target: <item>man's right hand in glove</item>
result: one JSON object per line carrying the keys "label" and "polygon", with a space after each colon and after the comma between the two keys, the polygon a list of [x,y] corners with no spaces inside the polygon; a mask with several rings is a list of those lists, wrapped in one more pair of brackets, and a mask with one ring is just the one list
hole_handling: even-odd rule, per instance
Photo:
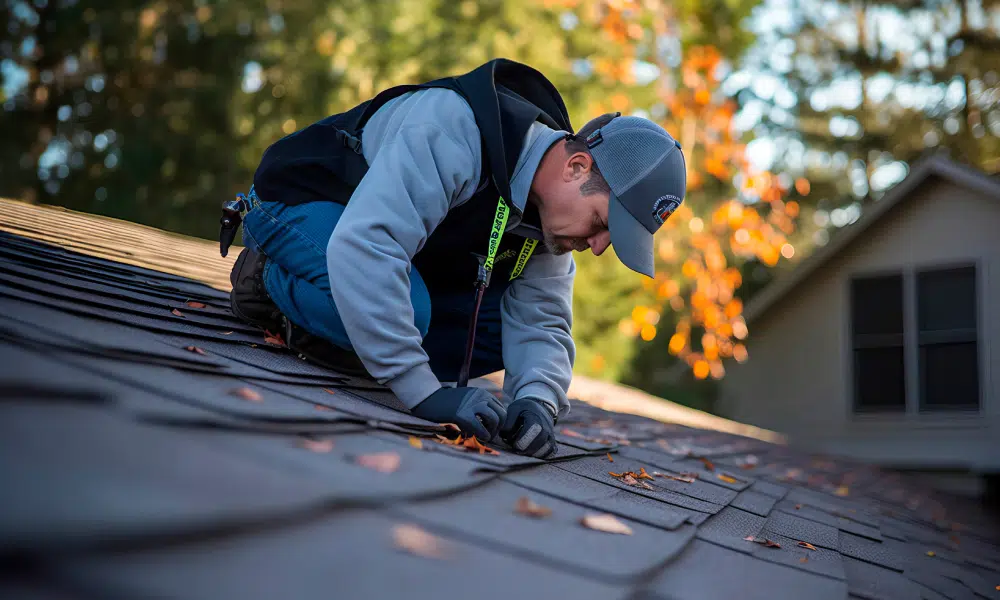
{"label": "man's right hand in glove", "polygon": [[475,436],[482,442],[488,442],[496,436],[499,428],[506,418],[506,410],[494,396],[483,389],[472,387],[442,387],[410,410],[417,417],[438,423],[455,423],[465,436]]}

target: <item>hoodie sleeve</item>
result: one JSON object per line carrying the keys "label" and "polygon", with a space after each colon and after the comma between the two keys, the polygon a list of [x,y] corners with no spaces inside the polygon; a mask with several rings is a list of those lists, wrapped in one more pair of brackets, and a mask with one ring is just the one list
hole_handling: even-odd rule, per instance
{"label": "hoodie sleeve", "polygon": [[327,245],[327,263],[333,299],[355,351],[372,376],[380,383],[387,385],[407,408],[412,408],[442,386],[430,368],[414,318],[410,294],[409,272],[411,260],[452,207],[467,201],[475,192],[481,173],[481,138],[470,107],[457,93],[447,90],[419,91],[393,105],[365,134],[363,145],[369,168],[342,215]]}
{"label": "hoodie sleeve", "polygon": [[505,365],[504,393],[509,398],[516,400],[530,397],[547,406],[556,418],[567,415],[570,408],[567,395],[575,359],[575,345],[571,334],[573,282],[575,274],[575,263],[570,252],[562,255],[540,254],[530,258],[521,276],[505,291],[501,306],[503,357]]}

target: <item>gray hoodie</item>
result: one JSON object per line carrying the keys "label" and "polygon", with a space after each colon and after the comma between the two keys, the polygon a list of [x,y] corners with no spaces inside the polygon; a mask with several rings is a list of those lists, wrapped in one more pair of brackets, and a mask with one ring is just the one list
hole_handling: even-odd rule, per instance
{"label": "gray hoodie", "polygon": [[[468,201],[477,190],[483,164],[480,134],[469,104],[453,90],[429,89],[403,94],[378,110],[363,129],[362,147],[369,169],[342,215],[327,245],[327,261],[333,299],[360,360],[378,382],[387,385],[408,408],[416,405],[442,386],[432,371],[414,320],[408,277],[411,260],[450,210]],[[501,308],[505,395],[510,399],[535,398],[560,417],[569,411],[567,396],[576,350],[571,334],[572,294],[575,264],[571,255],[536,254],[531,256],[523,272],[502,295]],[[511,180],[512,202],[523,210],[536,169],[545,151],[566,134],[536,122],[529,131]],[[527,227],[512,213],[505,231],[514,232]]]}

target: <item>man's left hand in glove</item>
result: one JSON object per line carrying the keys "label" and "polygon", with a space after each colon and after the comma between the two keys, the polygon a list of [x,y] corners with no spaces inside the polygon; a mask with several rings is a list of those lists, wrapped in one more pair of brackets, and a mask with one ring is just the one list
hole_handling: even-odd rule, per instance
{"label": "man's left hand in glove", "polygon": [[517,453],[538,458],[548,458],[556,452],[557,448],[554,430],[554,417],[551,411],[539,401],[529,398],[525,398],[514,401],[507,408],[507,414],[500,433],[502,439],[514,449]]}

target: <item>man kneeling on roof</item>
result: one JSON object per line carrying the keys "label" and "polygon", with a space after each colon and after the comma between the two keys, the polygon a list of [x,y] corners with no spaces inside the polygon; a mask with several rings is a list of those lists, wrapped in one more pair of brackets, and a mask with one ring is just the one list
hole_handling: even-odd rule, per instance
{"label": "man kneeling on roof", "polygon": [[[576,349],[571,335],[574,250],[602,254],[612,244],[620,261],[636,272],[653,277],[653,235],[682,201],[686,188],[685,163],[679,144],[661,127],[646,119],[613,113],[591,120],[574,136],[562,97],[542,73],[516,62],[498,58],[462,76],[391,88],[349,111],[323,119],[272,144],[264,154],[248,194],[226,204],[220,241],[224,256],[242,219],[245,247],[232,272],[232,309],[241,319],[283,335],[288,346],[308,358],[343,373],[370,377],[387,386],[414,415],[434,422],[458,424],[464,434],[487,442],[498,436],[519,453],[546,459],[557,451],[553,424],[570,409],[567,397]],[[468,379],[503,370],[506,407],[487,391],[467,385]]]}

